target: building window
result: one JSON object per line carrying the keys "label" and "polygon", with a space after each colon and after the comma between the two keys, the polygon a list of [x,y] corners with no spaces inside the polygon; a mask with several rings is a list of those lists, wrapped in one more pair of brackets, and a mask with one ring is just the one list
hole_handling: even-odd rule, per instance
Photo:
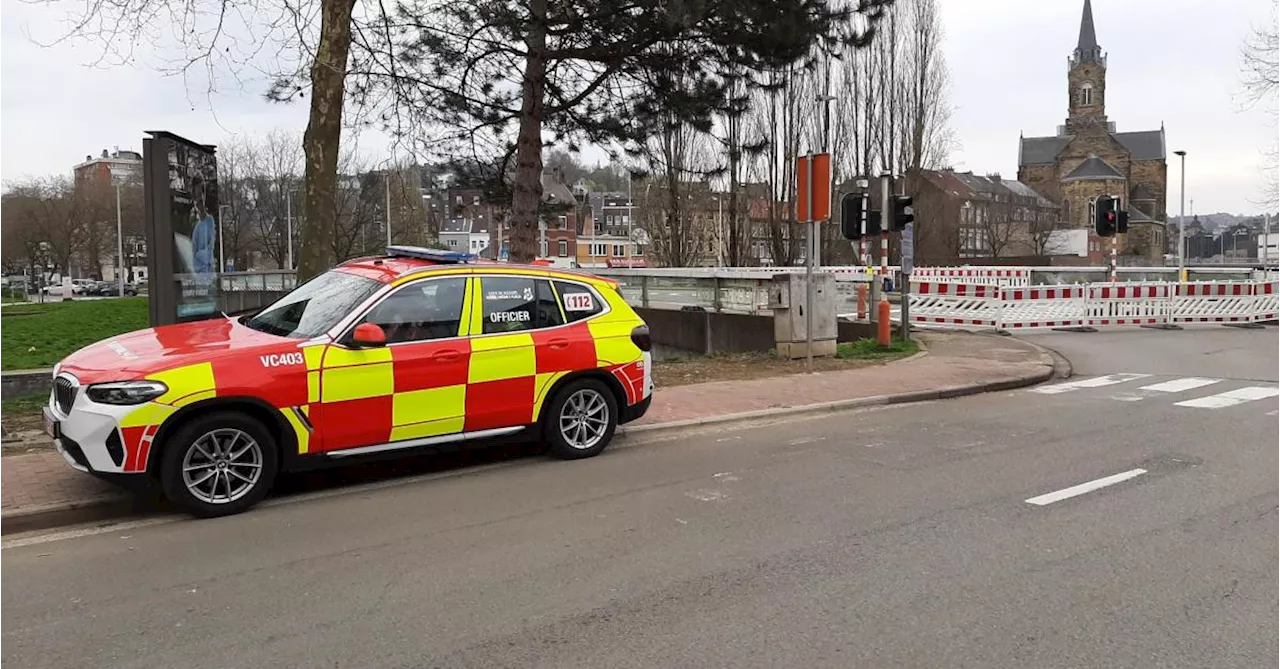
{"label": "building window", "polygon": [[607,225],[612,225],[615,223],[615,219],[614,215],[607,215],[606,217],[606,221]]}
{"label": "building window", "polygon": [[565,230],[567,227],[567,217],[562,215],[558,217],[557,229],[561,230]]}
{"label": "building window", "polygon": [[625,245],[613,245],[613,257],[624,257],[626,254],[626,250]]}
{"label": "building window", "polygon": [[590,256],[597,257],[606,256],[608,253],[608,245],[603,243],[591,243],[589,248]]}
{"label": "building window", "polygon": [[558,257],[567,257],[567,240],[558,240]]}
{"label": "building window", "polygon": [[1094,104],[1093,91],[1093,87],[1091,83],[1086,83],[1081,87],[1080,94],[1080,104],[1086,106]]}
{"label": "building window", "polygon": [[457,245],[457,240],[455,239],[448,239],[447,241],[448,245],[452,247],[456,247]]}

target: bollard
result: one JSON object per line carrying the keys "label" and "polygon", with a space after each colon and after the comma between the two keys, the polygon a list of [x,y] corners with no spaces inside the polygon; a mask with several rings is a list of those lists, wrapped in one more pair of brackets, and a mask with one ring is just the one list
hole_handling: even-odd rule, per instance
{"label": "bollard", "polygon": [[886,296],[878,304],[877,338],[879,346],[888,347],[891,343],[891,308]]}
{"label": "bollard", "polygon": [[867,285],[864,283],[859,283],[857,287],[857,320],[865,320],[867,317]]}

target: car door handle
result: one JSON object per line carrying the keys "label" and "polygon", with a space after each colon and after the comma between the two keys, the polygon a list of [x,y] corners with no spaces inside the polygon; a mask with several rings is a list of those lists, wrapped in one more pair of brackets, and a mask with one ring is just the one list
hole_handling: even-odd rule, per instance
{"label": "car door handle", "polygon": [[434,361],[447,362],[457,360],[461,355],[460,351],[454,350],[439,351],[431,357]]}
{"label": "car door handle", "polygon": [[556,338],[558,339],[553,339],[548,342],[548,346],[552,349],[556,349],[557,350],[567,348],[570,344],[570,340],[562,338]]}

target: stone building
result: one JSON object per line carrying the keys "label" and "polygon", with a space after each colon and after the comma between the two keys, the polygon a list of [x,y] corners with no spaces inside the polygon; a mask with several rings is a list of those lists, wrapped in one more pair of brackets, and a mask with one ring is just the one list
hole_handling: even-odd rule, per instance
{"label": "stone building", "polygon": [[1018,181],[1027,184],[1061,206],[1063,220],[1071,228],[1091,228],[1090,203],[1100,195],[1118,196],[1129,213],[1130,232],[1118,241],[1122,254],[1144,257],[1153,262],[1161,260],[1165,243],[1165,207],[1167,188],[1165,129],[1117,133],[1115,124],[1105,114],[1107,59],[1097,41],[1090,0],[1085,0],[1077,45],[1068,63],[1068,117],[1055,136],[1020,138]]}

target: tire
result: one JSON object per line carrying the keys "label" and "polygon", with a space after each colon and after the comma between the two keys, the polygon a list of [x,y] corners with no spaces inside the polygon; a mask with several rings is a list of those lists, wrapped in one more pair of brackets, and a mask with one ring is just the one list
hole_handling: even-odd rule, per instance
{"label": "tire", "polygon": [[[279,454],[275,440],[260,422],[239,412],[219,412],[198,417],[177,431],[165,445],[160,466],[160,479],[165,496],[175,506],[192,515],[205,518],[237,514],[255,506],[269,492],[278,471]],[[212,489],[209,478],[199,479],[207,474],[213,478]],[[210,440],[216,437],[216,447]]]}
{"label": "tire", "polygon": [[[581,379],[569,382],[558,391],[543,418],[543,432],[552,456],[563,459],[580,459],[597,455],[608,446],[617,428],[619,413],[614,393],[601,381],[593,379]],[[602,430],[597,431],[602,425],[588,419],[592,416],[603,421]],[[585,411],[585,420],[571,420],[574,413],[581,419]]]}

